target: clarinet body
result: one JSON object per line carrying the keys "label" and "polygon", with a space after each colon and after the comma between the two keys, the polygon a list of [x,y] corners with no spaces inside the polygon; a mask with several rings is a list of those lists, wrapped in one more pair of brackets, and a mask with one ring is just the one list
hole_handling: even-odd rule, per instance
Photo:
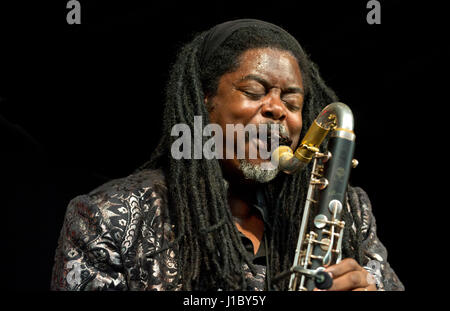
{"label": "clarinet body", "polygon": [[[280,146],[275,153],[279,168],[287,173],[292,173],[307,166],[309,162],[313,159],[313,167],[305,205],[293,264],[290,270],[289,290],[296,291],[312,290],[316,287],[323,289],[331,287],[332,281],[328,274],[321,271],[326,267],[339,262],[342,258],[342,241],[345,224],[341,219],[342,210],[345,205],[345,199],[351,167],[355,167],[358,163],[353,158],[355,140],[353,115],[349,107],[342,103],[332,103],[323,109],[305,135],[295,153],[287,146]],[[325,153],[318,152],[320,145],[328,134],[330,135]],[[315,216],[311,227],[308,226],[311,209],[315,209]]]}

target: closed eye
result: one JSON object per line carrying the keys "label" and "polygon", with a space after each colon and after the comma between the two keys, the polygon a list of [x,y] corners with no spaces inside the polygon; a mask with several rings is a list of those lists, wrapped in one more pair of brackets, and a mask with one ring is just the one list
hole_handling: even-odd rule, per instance
{"label": "closed eye", "polygon": [[262,98],[262,97],[266,95],[266,94],[255,93],[243,90],[241,90],[247,97],[253,100],[258,100]]}
{"label": "closed eye", "polygon": [[288,102],[284,101],[284,102],[288,109],[294,112],[300,111],[301,109],[302,108],[297,105],[293,104],[292,104]]}
{"label": "closed eye", "polygon": [[[244,96],[246,96],[252,100],[259,100],[267,94],[256,93],[243,90],[240,91],[246,95]],[[297,105],[285,100],[282,100],[283,102],[290,111],[296,112],[301,110],[301,106]]]}

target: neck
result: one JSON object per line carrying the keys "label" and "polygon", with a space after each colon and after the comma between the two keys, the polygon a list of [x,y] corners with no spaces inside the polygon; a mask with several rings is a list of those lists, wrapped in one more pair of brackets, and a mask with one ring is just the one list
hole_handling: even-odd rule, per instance
{"label": "neck", "polygon": [[233,216],[238,218],[243,219],[247,218],[251,216],[251,207],[254,203],[255,199],[255,195],[257,187],[255,184],[251,185],[249,184],[233,183],[229,183],[228,195],[228,199],[231,211]]}
{"label": "neck", "polygon": [[251,180],[245,179],[241,171],[236,168],[236,166],[230,165],[230,163],[226,161],[222,161],[221,163],[223,175],[228,184],[228,200],[231,211],[233,216],[240,219],[244,219],[251,216],[251,207],[255,200],[255,194],[259,184]]}
{"label": "neck", "polygon": [[228,200],[231,211],[234,218],[235,224],[240,232],[250,239],[253,245],[254,255],[258,251],[264,230],[264,224],[259,215],[253,214],[251,208],[254,203],[257,185],[253,185],[237,183],[229,183],[228,196]]}

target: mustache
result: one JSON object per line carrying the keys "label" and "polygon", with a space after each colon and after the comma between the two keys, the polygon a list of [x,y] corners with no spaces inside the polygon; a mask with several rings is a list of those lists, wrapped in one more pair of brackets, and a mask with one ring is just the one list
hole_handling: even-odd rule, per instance
{"label": "mustache", "polygon": [[[286,127],[282,124],[277,123],[273,122],[268,122],[264,123],[259,123],[257,127],[256,134],[255,132],[257,138],[263,140],[267,139],[268,144],[274,140],[275,140],[275,145],[284,145],[289,146],[292,144],[292,140]],[[250,133],[246,131],[245,136],[246,142],[248,142],[250,137]],[[261,131],[261,125],[265,126],[268,129],[265,131]]]}

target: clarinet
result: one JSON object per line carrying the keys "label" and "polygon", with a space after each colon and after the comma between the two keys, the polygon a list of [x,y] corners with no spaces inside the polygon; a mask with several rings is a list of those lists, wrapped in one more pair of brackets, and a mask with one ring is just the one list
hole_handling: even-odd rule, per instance
{"label": "clarinet", "polygon": [[[339,262],[342,258],[342,241],[345,222],[340,219],[344,205],[351,167],[356,167],[357,162],[353,157],[355,140],[353,115],[349,107],[342,103],[336,102],[325,107],[319,114],[305,135],[295,153],[287,146],[281,146],[276,149],[273,155],[279,168],[286,173],[291,174],[304,168],[313,160],[312,172],[302,218],[294,260],[292,267],[275,278],[277,280],[289,276],[289,291],[301,291],[312,290],[316,287],[320,289],[329,289],[332,285],[332,278],[323,271],[326,267]],[[318,209],[313,221],[312,228],[308,228],[310,211],[313,207]],[[321,153],[319,147],[328,134],[330,135],[325,152]]]}

